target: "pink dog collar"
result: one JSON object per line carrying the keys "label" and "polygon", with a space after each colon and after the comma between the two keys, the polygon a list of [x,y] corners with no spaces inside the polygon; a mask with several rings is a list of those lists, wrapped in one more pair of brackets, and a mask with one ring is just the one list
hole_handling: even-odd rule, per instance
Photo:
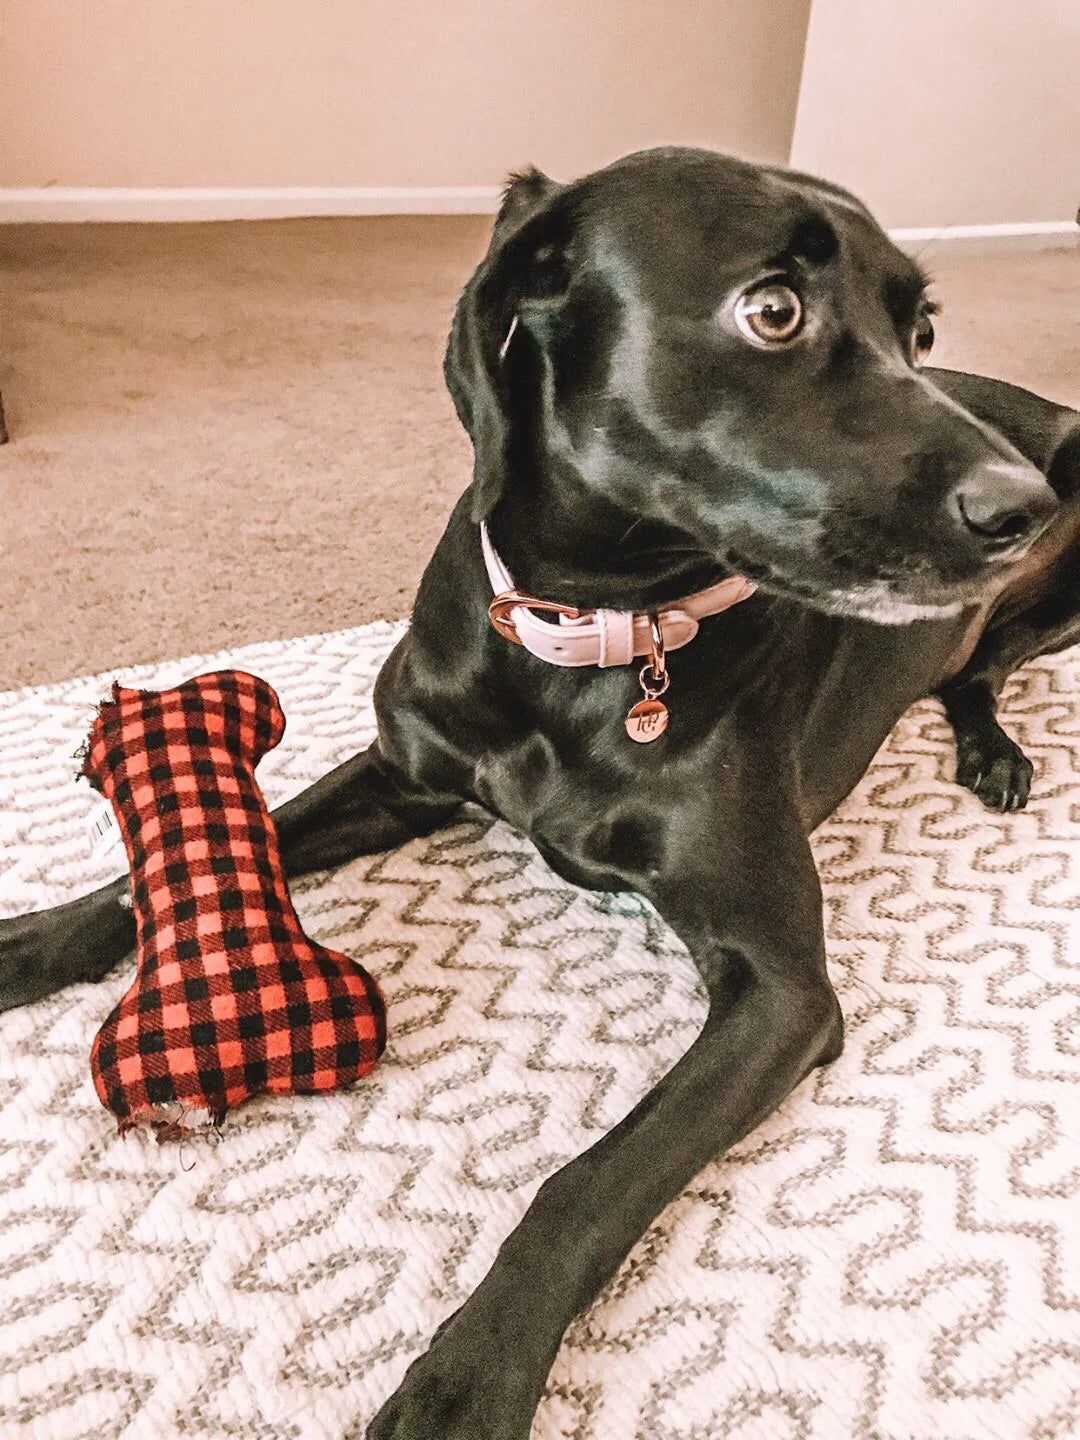
{"label": "pink dog collar", "polygon": [[[635,657],[654,655],[652,619],[649,613],[598,609],[589,611],[538,599],[518,592],[509,573],[494,548],[485,523],[480,526],[485,565],[495,597],[488,610],[493,624],[500,634],[550,664],[566,667],[598,666],[604,668],[631,664]],[[664,650],[675,650],[689,643],[696,635],[700,620],[727,610],[754,593],[756,584],[741,576],[732,576],[688,597],[661,606],[656,613]],[[535,610],[559,616],[556,625],[537,617]]]}

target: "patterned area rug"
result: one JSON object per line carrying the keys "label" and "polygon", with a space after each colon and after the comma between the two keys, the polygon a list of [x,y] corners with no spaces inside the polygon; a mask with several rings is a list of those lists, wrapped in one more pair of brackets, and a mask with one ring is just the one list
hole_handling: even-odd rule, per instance
{"label": "patterned area rug", "polygon": [[[435,1326],[478,1281],[544,1176],[609,1129],[689,1043],[705,1011],[688,956],[640,900],[575,891],[553,875],[521,836],[480,816],[434,837],[296,884],[297,905],[309,933],[359,958],[379,976],[390,1001],[390,1046],[374,1076],[345,1097],[260,1101],[227,1119],[220,1142],[172,1148],[116,1137],[89,1084],[88,1049],[96,1029],[128,982],[123,973],[0,1018],[0,1433],[6,1438],[359,1437]],[[1075,652],[1027,667],[1007,692],[1007,721],[1038,766],[1034,797],[1026,813],[995,818],[951,782],[953,754],[939,707],[926,702],[907,714],[860,787],[814,841],[825,884],[832,973],[847,1017],[848,1047],[841,1061],[805,1082],[779,1113],[670,1206],[562,1347],[534,1431],[534,1440],[1006,1440],[1080,1436],[1080,656]],[[70,760],[106,683],[102,677],[0,696],[0,901],[6,914],[69,898],[119,872],[89,857],[85,824],[94,802]],[[381,625],[122,673],[127,682],[162,685],[228,661],[261,673],[279,689],[289,720],[285,741],[258,772],[271,804],[286,798],[371,738],[371,682],[398,631]]]}

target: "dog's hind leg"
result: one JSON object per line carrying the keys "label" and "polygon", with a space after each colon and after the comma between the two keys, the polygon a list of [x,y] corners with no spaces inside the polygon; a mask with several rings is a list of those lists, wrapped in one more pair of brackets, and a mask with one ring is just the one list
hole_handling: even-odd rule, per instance
{"label": "dog's hind leg", "polygon": [[[418,834],[427,833],[449,820],[458,806],[455,801],[427,797],[390,772],[375,745],[335,769],[274,812],[285,871],[291,877],[341,864],[355,856],[389,849]],[[100,980],[135,947],[135,926],[127,901],[128,881],[123,877],[76,900],[46,910],[0,920],[0,1011],[27,1004],[74,983]]]}
{"label": "dog's hind leg", "polygon": [[[552,1362],[570,1319],[593,1301],[653,1219],[702,1169],[760,1123],[811,1069],[837,1056],[842,1036],[840,1010],[825,972],[820,890],[808,844],[796,824],[743,807],[743,813],[724,813],[724,827],[739,843],[707,859],[700,838],[716,831],[716,815],[688,817],[680,852],[651,896],[691,949],[706,986],[710,1007],[703,1029],[683,1057],[609,1134],[545,1182],[476,1291],[444,1325],[365,1432],[369,1440],[526,1440]],[[725,859],[738,874],[720,873]]]}

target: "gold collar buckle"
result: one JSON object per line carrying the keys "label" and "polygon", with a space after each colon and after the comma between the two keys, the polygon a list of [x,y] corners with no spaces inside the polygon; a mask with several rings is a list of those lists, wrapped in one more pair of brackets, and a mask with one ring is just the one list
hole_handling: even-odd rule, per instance
{"label": "gold collar buckle", "polygon": [[512,610],[520,607],[547,613],[562,615],[570,619],[581,619],[581,610],[560,603],[539,599],[515,590],[509,590],[495,596],[488,606],[488,614],[492,625],[502,637],[518,645],[523,644],[511,615]]}

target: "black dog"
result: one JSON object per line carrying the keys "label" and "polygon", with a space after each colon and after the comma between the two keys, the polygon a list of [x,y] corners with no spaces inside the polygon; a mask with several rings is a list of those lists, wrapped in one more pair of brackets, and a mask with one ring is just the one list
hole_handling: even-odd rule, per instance
{"label": "black dog", "polygon": [[[443,825],[465,800],[477,802],[529,834],[557,873],[585,886],[645,894],[688,946],[710,997],[707,1023],[684,1057],[608,1136],[544,1184],[477,1291],[446,1323],[368,1430],[369,1440],[524,1440],[568,1321],[591,1302],[652,1219],[702,1168],[759,1123],[811,1069],[840,1054],[843,1022],[826,974],[820,890],[807,836],[852,789],[899,715],[916,699],[940,691],[958,732],[962,780],[997,807],[1023,804],[1031,770],[994,721],[994,698],[1007,672],[1030,655],[1080,639],[1075,612],[1077,510],[1067,503],[1080,475],[1080,432],[1072,412],[991,380],[919,369],[933,338],[924,277],[848,193],[807,177],[684,149],[641,153],[567,187],[532,172],[510,183],[489,250],[457,306],[445,376],[476,452],[475,474],[423,578],[411,626],[376,684],[379,742],[277,812],[288,872],[326,868]],[[488,623],[492,589],[481,548],[480,521],[518,586],[547,603],[641,613],[650,640],[641,681],[671,723],[654,743],[637,744],[626,730],[641,663],[566,670],[537,657]],[[120,882],[58,909],[6,922],[0,933],[0,1002],[12,1006],[110,970],[133,943]],[[758,582],[756,594],[701,622],[697,637],[666,656],[664,607],[738,573]]]}

